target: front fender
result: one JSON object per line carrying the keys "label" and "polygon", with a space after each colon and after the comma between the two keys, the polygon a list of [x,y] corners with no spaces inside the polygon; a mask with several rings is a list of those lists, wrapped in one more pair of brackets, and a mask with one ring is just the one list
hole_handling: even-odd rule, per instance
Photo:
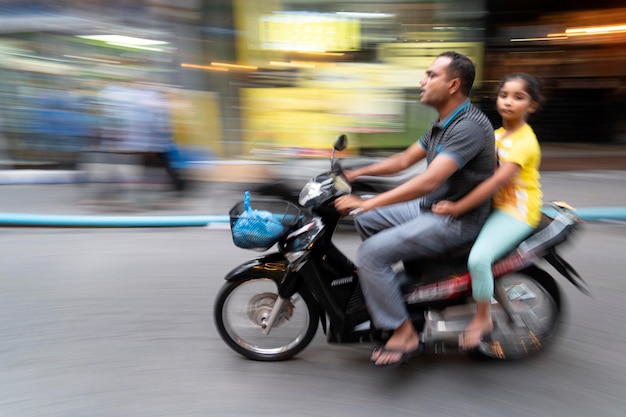
{"label": "front fender", "polygon": [[232,270],[225,276],[225,280],[230,281],[236,281],[246,279],[252,277],[265,278],[269,278],[279,283],[283,280],[289,264],[282,254],[278,253],[273,253],[271,254],[248,261],[238,266]]}
{"label": "front fender", "polygon": [[[287,271],[288,266],[288,262],[281,253],[273,253],[265,256],[253,259],[242,264],[232,270],[225,276],[225,280],[231,282],[242,281],[251,278],[269,278],[275,281],[279,285],[283,280]],[[325,315],[321,305],[317,304],[324,333],[326,334],[327,330],[327,324]],[[310,294],[309,290],[303,289]]]}

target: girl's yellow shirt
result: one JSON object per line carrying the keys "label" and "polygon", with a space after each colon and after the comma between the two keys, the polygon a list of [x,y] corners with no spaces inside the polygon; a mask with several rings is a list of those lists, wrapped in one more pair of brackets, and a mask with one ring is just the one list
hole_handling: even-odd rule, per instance
{"label": "girl's yellow shirt", "polygon": [[493,200],[494,208],[502,210],[518,218],[533,227],[537,226],[541,218],[542,196],[539,168],[541,160],[541,150],[535,134],[530,125],[526,124],[521,128],[504,138],[506,131],[503,127],[495,130],[496,142],[496,150],[499,163],[506,162],[512,162],[520,166],[519,173],[494,195]]}

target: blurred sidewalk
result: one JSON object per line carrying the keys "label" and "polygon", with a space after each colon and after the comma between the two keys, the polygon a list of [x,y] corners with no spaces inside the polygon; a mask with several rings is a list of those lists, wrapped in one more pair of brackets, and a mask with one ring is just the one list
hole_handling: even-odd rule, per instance
{"label": "blurred sidewalk", "polygon": [[541,144],[542,156],[541,171],[597,170],[626,170],[626,144],[620,145],[571,144],[559,143]]}
{"label": "blurred sidewalk", "polygon": [[[549,143],[541,144],[542,152],[541,171],[603,170],[626,170],[626,145],[606,145]],[[270,178],[272,174],[272,163],[250,160],[225,160],[212,162],[208,168],[195,170],[192,175],[193,179],[203,181],[224,183],[258,183]],[[0,184],[24,184],[69,183],[80,182],[81,176],[79,171],[68,170],[39,168],[34,164],[30,166],[22,165],[12,170],[10,161],[0,162]]]}
{"label": "blurred sidewalk", "polygon": [[[41,216],[53,215],[70,216],[85,216],[112,220],[119,218],[173,216],[175,221],[191,216],[225,216],[234,203],[241,200],[246,189],[254,188],[254,184],[267,179],[273,165],[244,161],[225,161],[214,165],[197,177],[184,197],[180,198],[163,189],[164,183],[131,183],[119,184],[114,198],[98,200],[97,196],[102,184],[81,182],[80,172],[68,170],[40,169],[0,169],[0,188],[2,197],[1,212],[33,216],[30,221],[41,220]],[[578,208],[606,207],[619,210],[619,219],[626,219],[626,195],[622,191],[626,175],[626,146],[615,146],[565,145],[551,144],[543,147],[542,184],[546,201],[563,200]],[[222,222],[210,227],[227,227],[228,223]]]}
{"label": "blurred sidewalk", "polygon": [[[224,160],[212,162],[203,168],[199,168],[189,171],[189,178],[196,181],[227,183],[256,183],[261,182],[271,177],[273,163],[250,160]],[[84,182],[86,174],[80,170],[63,169],[55,168],[50,164],[45,165],[37,163],[13,165],[11,161],[0,161],[0,184],[59,184]],[[130,178],[142,176],[134,165],[118,168],[119,171],[126,172]],[[146,173],[149,179],[152,174]],[[157,182],[162,180],[157,178]]]}

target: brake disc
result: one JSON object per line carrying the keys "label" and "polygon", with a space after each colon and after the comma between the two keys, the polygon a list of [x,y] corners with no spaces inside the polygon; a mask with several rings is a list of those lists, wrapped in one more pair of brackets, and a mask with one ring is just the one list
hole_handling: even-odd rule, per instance
{"label": "brake disc", "polygon": [[[250,299],[247,305],[247,312],[248,316],[253,323],[261,328],[265,327],[278,296],[276,293],[262,293],[254,296]],[[283,306],[275,322],[273,327],[277,327],[292,317],[294,306],[290,300],[283,304]]]}

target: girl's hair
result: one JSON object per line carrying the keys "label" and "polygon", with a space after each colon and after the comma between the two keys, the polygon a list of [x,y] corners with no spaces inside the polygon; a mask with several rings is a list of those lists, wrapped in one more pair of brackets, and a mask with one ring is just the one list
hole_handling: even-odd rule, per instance
{"label": "girl's hair", "polygon": [[529,74],[519,72],[521,73],[512,73],[505,76],[500,83],[496,91],[498,94],[506,82],[517,79],[524,81],[525,85],[525,91],[537,105],[538,109],[542,107],[545,102],[545,99],[541,91],[541,84],[539,80]]}

